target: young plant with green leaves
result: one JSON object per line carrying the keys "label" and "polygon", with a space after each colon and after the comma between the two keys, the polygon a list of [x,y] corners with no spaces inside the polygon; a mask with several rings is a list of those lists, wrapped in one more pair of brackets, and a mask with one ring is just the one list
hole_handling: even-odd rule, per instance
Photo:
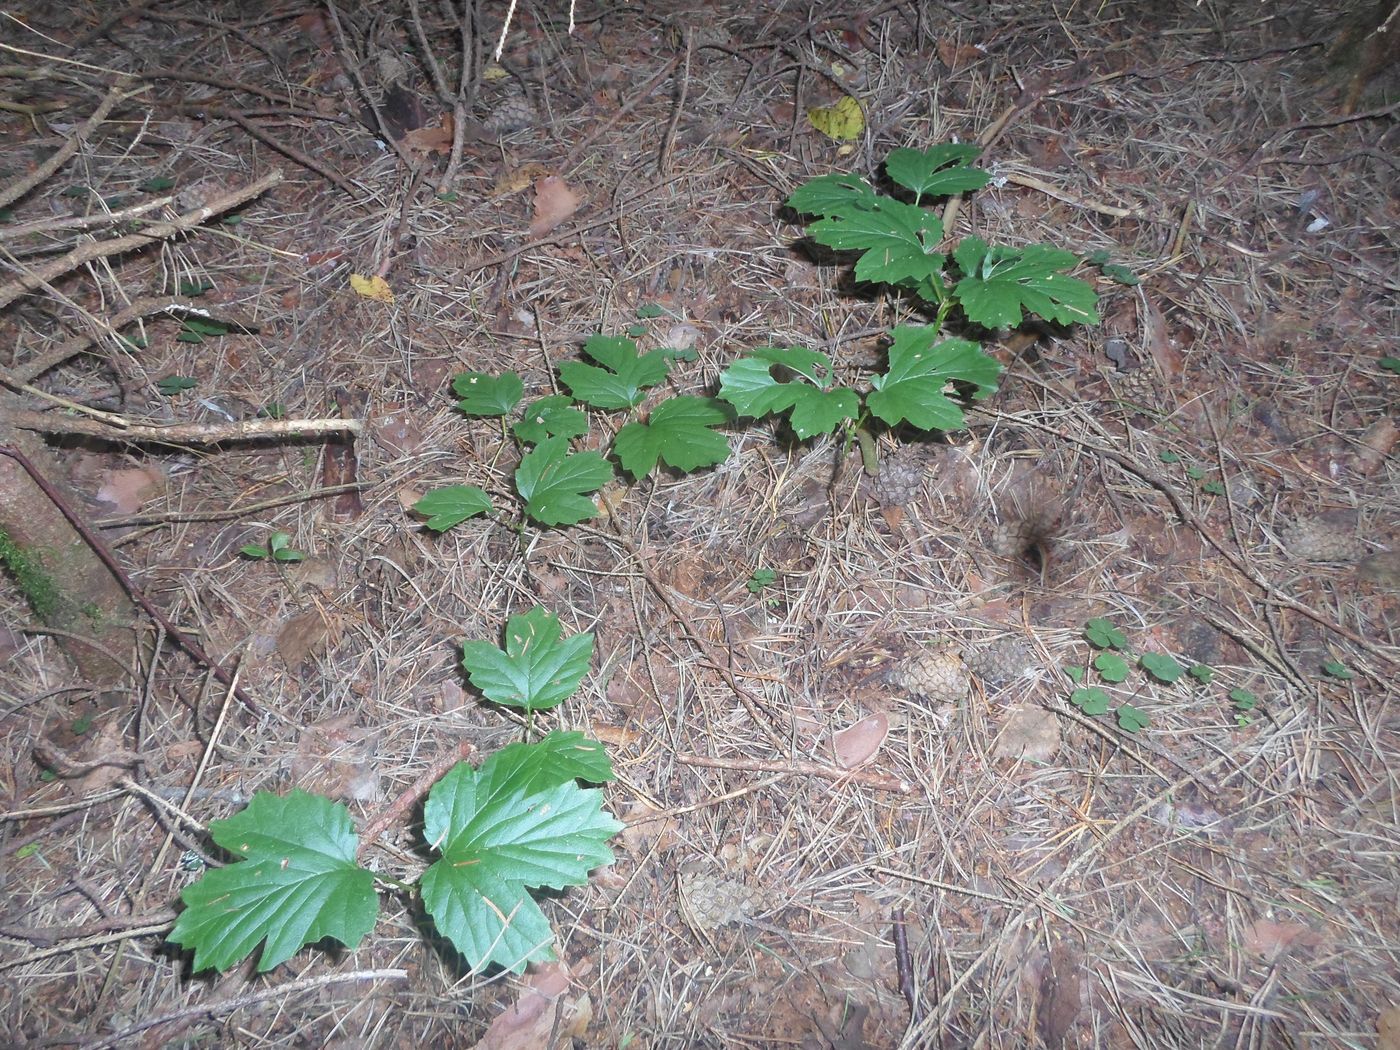
{"label": "young plant with green leaves", "polygon": [[885,174],[903,191],[900,197],[880,193],[856,174],[831,174],[807,182],[788,198],[787,204],[799,214],[818,217],[807,228],[814,242],[838,251],[857,253],[853,275],[862,282],[887,285],[910,296],[934,313],[931,325],[899,325],[891,331],[885,369],[849,385],[838,380],[838,370],[828,354],[800,347],[765,347],[735,361],[721,376],[719,395],[745,417],[784,416],[799,440],[841,431],[860,437],[867,469],[873,469],[873,443],[867,439],[871,421],[929,432],[956,430],[965,426],[964,399],[981,400],[996,391],[1001,365],[971,338],[944,336],[945,326],[959,314],[964,333],[1019,325],[1028,313],[1058,324],[1097,323],[1097,295],[1091,284],[1065,274],[1081,262],[1074,254],[1044,245],[994,246],[969,236],[945,253],[943,222],[926,203],[983,187],[991,176],[969,165],[979,148],[962,144],[943,144],[925,150],[897,149],[886,159]]}
{"label": "young plant with green leaves", "polygon": [[[516,742],[488,756],[478,767],[461,761],[429,790],[423,811],[423,843],[436,857],[414,882],[369,870],[357,861],[361,845],[345,805],[297,789],[284,796],[260,790],[239,814],[210,824],[210,836],[235,862],[208,870],[182,893],[184,905],[169,940],[194,951],[194,971],[232,968],[263,945],[257,966],[263,972],[283,963],[306,944],[330,938],[353,949],[372,929],[378,913],[378,885],[418,895],[435,926],[475,971],[494,966],[520,973],[529,962],[553,959],[553,932],[531,889],[560,890],[587,882],[590,871],[614,861],[606,842],[623,826],[602,809],[601,790],[581,787],[615,779],[604,747],[576,732],[555,730],[536,742]],[[463,661],[472,682],[488,699],[532,711],[558,705],[576,690],[588,668],[594,641],[589,633],[564,638],[558,619],[539,607],[509,619],[504,650],[485,642],[466,642]]]}

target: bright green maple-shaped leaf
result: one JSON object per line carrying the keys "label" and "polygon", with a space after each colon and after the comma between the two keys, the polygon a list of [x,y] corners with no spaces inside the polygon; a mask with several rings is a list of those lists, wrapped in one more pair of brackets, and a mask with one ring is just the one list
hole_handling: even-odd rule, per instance
{"label": "bright green maple-shaped leaf", "polygon": [[639,355],[632,339],[595,334],[586,341],[583,352],[605,367],[599,367],[576,361],[563,364],[560,368],[560,376],[577,398],[594,407],[606,409],[623,409],[633,407],[642,401],[644,389],[665,380],[669,370],[667,355],[659,350]]}
{"label": "bright green maple-shaped leaf", "polygon": [[210,968],[226,970],[247,957],[265,939],[257,970],[266,971],[289,959],[302,945],[329,937],[353,948],[374,925],[378,907],[372,874],[354,863],[358,841],[345,806],[295,789],[286,797],[258,791],[245,809],[229,819],[211,822],[210,834],[218,845],[241,860],[236,864],[210,870],[181,894],[185,905],[168,939],[195,950],[194,972]]}
{"label": "bright green maple-shaped leaf", "polygon": [[943,235],[942,221],[931,212],[902,201],[882,197],[876,199],[872,209],[836,213],[812,223],[808,232],[819,243],[838,250],[864,250],[855,267],[855,275],[859,280],[874,283],[919,282],[941,272],[946,258],[935,250]]}
{"label": "bright green maple-shaped leaf", "polygon": [[[859,412],[859,399],[855,391],[842,387],[830,388],[831,361],[825,354],[800,348],[757,348],[751,355],[737,360],[721,374],[720,395],[742,416],[760,418],[770,413],[790,413],[789,422],[797,436],[803,440],[820,433],[830,433],[844,420],[855,419]],[[794,379],[779,379],[772,374],[775,367],[794,375]]]}
{"label": "bright green maple-shaped leaf", "polygon": [[479,486],[457,485],[434,490],[426,494],[414,504],[413,511],[427,518],[426,526],[436,532],[443,532],[474,516],[489,512],[493,508],[489,497]]}
{"label": "bright green maple-shaped leaf", "polygon": [[512,432],[520,441],[533,444],[553,436],[574,437],[581,436],[587,432],[587,419],[584,413],[575,407],[572,399],[563,395],[553,395],[539,399],[526,408],[520,420],[512,428]]}
{"label": "bright green maple-shaped leaf", "polygon": [[889,366],[887,374],[872,378],[873,392],[867,396],[867,406],[874,415],[892,426],[905,421],[918,428],[929,431],[946,431],[962,428],[965,422],[962,410],[944,393],[946,384],[955,380],[974,386],[973,398],[980,399],[995,391],[1001,365],[971,341],[953,338],[932,346],[938,332],[932,326],[898,326],[891,331],[893,341],[888,354]]}
{"label": "bright green maple-shaped leaf", "polygon": [[612,468],[602,456],[593,452],[572,453],[568,452],[568,437],[558,436],[540,441],[535,448],[523,456],[515,474],[516,489],[525,501],[525,511],[532,519],[547,525],[576,524],[597,515],[598,510],[590,495],[613,478]]}
{"label": "bright green maple-shaped leaf", "polygon": [[456,376],[453,383],[453,391],[459,396],[458,408],[467,415],[482,416],[498,416],[508,414],[523,397],[523,381],[514,373],[505,373],[499,376],[476,372],[468,372]]}
{"label": "bright green maple-shaped leaf", "polygon": [[588,669],[593,649],[593,635],[589,633],[576,634],[564,639],[558,618],[538,605],[527,613],[510,617],[505,630],[505,650],[484,641],[467,641],[463,647],[463,662],[472,684],[491,701],[532,710],[540,710],[554,707],[574,693]]}
{"label": "bright green maple-shaped leaf", "polygon": [[1090,284],[1063,274],[1079,262],[1072,253],[1042,245],[1030,245],[1023,248],[992,247],[974,236],[961,241],[953,255],[964,276],[955,287],[955,293],[968,319],[989,328],[1013,327],[1021,323],[1023,310],[1056,323],[1098,323],[1097,294]]}
{"label": "bright green maple-shaped leaf", "polygon": [[634,422],[622,427],[615,439],[613,448],[624,468],[636,479],[648,475],[660,459],[676,470],[689,471],[721,462],[728,457],[730,449],[727,437],[710,429],[733,418],[725,403],[712,398],[682,396],[669,399],[652,411],[646,423]]}
{"label": "bright green maple-shaped leaf", "polygon": [[838,215],[848,215],[872,210],[879,199],[875,191],[864,179],[852,174],[830,174],[810,180],[791,194],[786,203],[799,214],[828,217]]}
{"label": "bright green maple-shaped leaf", "polygon": [[980,154],[980,147],[970,144],[939,144],[924,150],[903,148],[892,151],[886,161],[886,170],[891,179],[914,192],[920,198],[927,196],[945,196],[981,188],[990,181],[990,175],[983,170],[967,167],[963,164]]}
{"label": "bright green maple-shaped leaf", "polygon": [[546,917],[528,892],[530,888],[560,889],[585,883],[591,870],[613,862],[613,853],[604,843],[623,826],[602,810],[601,791],[580,788],[574,778],[611,779],[611,769],[600,746],[575,733],[553,733],[538,744],[514,744],[491,756],[477,768],[461,763],[431,789],[424,810],[424,833],[431,846],[443,855],[420,878],[423,903],[439,929],[476,970],[493,964],[520,973],[528,962],[551,960],[553,935]]}

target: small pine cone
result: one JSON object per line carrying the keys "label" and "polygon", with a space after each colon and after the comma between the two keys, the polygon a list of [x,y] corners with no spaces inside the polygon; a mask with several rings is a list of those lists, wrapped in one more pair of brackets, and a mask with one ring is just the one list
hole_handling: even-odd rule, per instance
{"label": "small pine cone", "polygon": [[756,893],[742,882],[725,879],[711,873],[682,871],[677,877],[677,891],[681,914],[696,930],[709,932],[731,923],[747,921],[754,910]]}
{"label": "small pine cone", "polygon": [[916,446],[903,446],[897,452],[880,460],[876,488],[876,492],[882,506],[901,506],[912,502],[919,494],[926,472],[926,463],[921,449]]}
{"label": "small pine cone", "polygon": [[966,650],[962,656],[970,672],[990,688],[999,688],[1006,685],[1037,667],[1038,663],[1029,645],[1019,637],[1008,635],[985,646]]}
{"label": "small pine cone", "polygon": [[1159,405],[1161,400],[1155,375],[1150,367],[1140,367],[1131,370],[1115,372],[1112,378],[1120,396],[1124,400],[1145,408],[1152,408]]}
{"label": "small pine cone", "polygon": [[994,554],[1006,558],[1019,558],[1036,548],[1044,552],[1058,535],[1064,516],[1064,506],[1059,500],[1044,493],[1035,493],[1033,502],[1023,506],[1020,502],[1014,503],[991,534],[991,548]]}
{"label": "small pine cone", "polygon": [[890,670],[889,679],[892,685],[906,692],[912,697],[937,705],[955,705],[966,699],[971,691],[967,668],[959,655],[951,649],[924,649],[913,654]]}
{"label": "small pine cone", "polygon": [[502,98],[498,100],[482,122],[483,127],[491,134],[505,134],[535,125],[539,119],[535,106],[517,84],[511,84]]}
{"label": "small pine cone", "polygon": [[1344,511],[1314,517],[1306,517],[1284,523],[1280,530],[1282,540],[1289,553],[1297,559],[1314,562],[1356,562],[1367,556],[1368,548],[1358,532],[1355,514]]}

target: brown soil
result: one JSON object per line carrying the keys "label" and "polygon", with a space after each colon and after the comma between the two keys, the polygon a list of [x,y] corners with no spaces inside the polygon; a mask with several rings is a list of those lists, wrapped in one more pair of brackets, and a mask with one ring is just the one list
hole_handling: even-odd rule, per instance
{"label": "brown soil", "polygon": [[[1,14],[0,188],[35,181],[0,224],[0,297],[29,280],[0,312],[0,426],[49,433],[53,467],[148,602],[237,678],[246,703],[140,614],[162,657],[113,688],[84,679],[8,577],[0,581],[0,1043],[28,1046],[494,1047],[1400,1047],[1396,856],[1400,833],[1400,499],[1395,445],[1397,96],[1393,69],[1348,67],[1336,43],[1377,5],[1168,3],[584,6],[521,4],[494,65],[506,4],[481,10],[457,146],[443,118],[456,98],[463,38],[446,4],[137,3],[18,5]],[[853,283],[845,261],[812,252],[782,201],[807,178],[838,170],[876,177],[890,149],[977,140],[996,181],[949,212],[954,235],[1106,253],[1140,284],[1079,268],[1101,291],[1101,327],[996,332],[1002,387],[949,436],[880,435],[878,481],[837,441],[798,442],[774,422],[735,425],[724,465],[604,489],[605,514],[584,527],[512,531],[514,442],[454,408],[454,374],[515,371],[538,397],[591,333],[623,334],[653,304],[642,346],[694,345],[665,393],[703,394],[745,349],[767,345],[821,348],[847,371],[877,363],[890,326],[921,321],[908,301]],[[198,975],[165,936],[200,859],[227,861],[203,831],[258,792],[303,788],[343,800],[362,829],[463,748],[480,756],[520,736],[520,722],[470,688],[459,665],[463,638],[499,639],[506,617],[542,603],[597,644],[581,693],[536,721],[584,731],[607,744],[618,774],[605,799],[627,828],[588,885],[542,898],[565,970],[470,973],[407,898],[386,891],[377,925],[358,947],[310,946],[267,974]],[[1113,621],[1132,649],[1211,669],[1167,684],[1138,669],[1113,694],[1150,719],[1136,734],[1069,704],[1093,617]],[[37,280],[55,256],[218,201],[277,170],[284,179],[222,220]],[[483,486],[502,513],[435,535],[406,509],[424,491],[455,482]],[[377,871],[411,880],[426,864],[414,805],[366,853]],[[848,93],[865,105],[865,132],[843,145],[813,130],[806,113]],[[230,330],[184,342],[179,318],[131,305],[179,290]],[[183,430],[134,445],[73,406]],[[279,414],[361,431],[241,439]],[[279,566],[238,554],[277,529],[308,559]],[[841,776],[834,754],[879,745],[855,776]],[[350,275],[385,278],[392,303],[356,294]],[[122,74],[131,75],[104,121],[79,129]],[[246,432],[212,444],[193,428],[242,424]],[[35,173],[77,133],[78,148],[46,178]],[[101,216],[164,197],[168,205],[114,222]],[[616,414],[581,443],[606,445]]]}

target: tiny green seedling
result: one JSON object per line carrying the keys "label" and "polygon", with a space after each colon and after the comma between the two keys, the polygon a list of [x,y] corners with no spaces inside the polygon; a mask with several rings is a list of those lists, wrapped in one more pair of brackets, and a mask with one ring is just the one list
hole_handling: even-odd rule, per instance
{"label": "tiny green seedling", "polygon": [[147,179],[138,184],[137,189],[144,193],[160,193],[172,189],[176,184],[175,179],[167,176],[156,176]]}
{"label": "tiny green seedling", "polygon": [[240,553],[254,559],[270,559],[277,563],[302,561],[307,556],[302,552],[290,547],[291,535],[284,531],[275,531],[269,535],[267,545],[247,544],[240,548]]}
{"label": "tiny green seedling", "polygon": [[1354,674],[1342,663],[1338,661],[1330,659],[1322,663],[1321,668],[1324,674],[1342,681],[1347,681],[1354,678]]}
{"label": "tiny green seedling", "polygon": [[1249,713],[1257,707],[1257,699],[1253,693],[1246,689],[1237,687],[1231,690],[1228,694],[1236,713],[1235,717],[1237,725],[1241,727],[1248,726],[1253,722]]}
{"label": "tiny green seedling", "polygon": [[221,322],[191,314],[185,314],[182,319],[182,328],[176,337],[177,341],[194,344],[199,344],[204,342],[206,338],[228,335],[231,326]]}
{"label": "tiny green seedling", "polygon": [[1215,672],[1213,668],[1201,664],[1197,664],[1190,667],[1187,672],[1190,676],[1198,681],[1201,685],[1210,685],[1215,676]]}
{"label": "tiny green seedling", "polygon": [[768,568],[756,568],[744,585],[751,594],[758,594],[766,588],[772,586],[776,581],[777,575],[775,570]]}
{"label": "tiny green seedling", "polygon": [[1381,369],[1400,376],[1400,359],[1392,356],[1383,356],[1378,361],[1378,365]]}
{"label": "tiny green seedling", "polygon": [[160,393],[168,397],[174,396],[191,389],[197,385],[197,380],[191,377],[174,375],[161,378],[156,382],[156,386]]}

